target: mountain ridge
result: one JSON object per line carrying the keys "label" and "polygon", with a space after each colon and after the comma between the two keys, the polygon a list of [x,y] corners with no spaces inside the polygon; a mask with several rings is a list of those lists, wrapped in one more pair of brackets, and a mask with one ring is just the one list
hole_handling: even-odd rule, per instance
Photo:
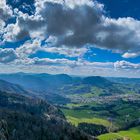
{"label": "mountain ridge", "polygon": [[11,83],[7,81],[3,80],[0,79],[0,91],[11,93],[17,93],[23,95],[30,96],[28,92],[29,91],[27,91],[22,87],[20,85]]}

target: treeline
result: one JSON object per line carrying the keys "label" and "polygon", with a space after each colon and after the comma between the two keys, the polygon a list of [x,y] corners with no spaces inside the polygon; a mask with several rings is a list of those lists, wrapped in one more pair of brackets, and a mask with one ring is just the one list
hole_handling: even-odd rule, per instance
{"label": "treeline", "polygon": [[106,127],[102,125],[91,124],[87,123],[80,123],[78,126],[79,129],[93,136],[98,136],[102,134],[108,133],[108,131]]}

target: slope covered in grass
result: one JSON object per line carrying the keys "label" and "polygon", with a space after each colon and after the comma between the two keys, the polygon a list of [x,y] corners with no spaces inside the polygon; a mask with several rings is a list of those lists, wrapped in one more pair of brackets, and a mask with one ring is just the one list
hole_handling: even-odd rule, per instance
{"label": "slope covered in grass", "polygon": [[139,127],[135,127],[126,131],[121,131],[117,133],[114,133],[104,134],[98,137],[99,139],[100,140],[112,140],[116,138],[125,138],[123,137],[129,138],[133,140],[140,140],[140,125]]}
{"label": "slope covered in grass", "polygon": [[78,124],[83,123],[97,124],[102,125],[108,127],[110,124],[108,120],[107,122],[107,120],[95,117],[94,116],[93,112],[92,112],[89,110],[71,110],[63,109],[63,113],[64,113],[68,121],[72,124],[76,126],[78,126]]}

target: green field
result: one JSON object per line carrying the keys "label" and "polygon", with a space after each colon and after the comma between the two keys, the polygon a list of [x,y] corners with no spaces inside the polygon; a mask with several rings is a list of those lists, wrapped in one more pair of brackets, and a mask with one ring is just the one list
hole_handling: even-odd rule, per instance
{"label": "green field", "polygon": [[92,111],[90,110],[83,110],[69,109],[62,109],[62,110],[66,117],[67,116],[71,116],[75,118],[80,118],[78,119],[83,118],[93,118],[93,114],[94,115]]}
{"label": "green field", "polygon": [[117,133],[111,133],[102,135],[98,137],[99,139],[100,140],[112,140],[118,138],[125,138],[123,137],[130,138],[132,140],[140,140],[140,126],[138,127],[137,127],[130,129],[127,131],[121,131]]}
{"label": "green field", "polygon": [[103,125],[107,127],[111,124],[106,120],[98,118],[89,118],[91,119],[85,118],[76,118],[69,116],[66,117],[68,121],[72,124],[76,126],[78,126],[78,124],[82,123],[86,122],[84,123],[96,124]]}
{"label": "green field", "polygon": [[103,125],[107,127],[110,125],[110,122],[104,119],[94,117],[94,115],[92,111],[88,110],[74,110],[64,109],[61,111],[63,111],[68,121],[72,124],[76,126],[78,126],[79,122],[80,123],[86,122],[84,123],[98,124]]}

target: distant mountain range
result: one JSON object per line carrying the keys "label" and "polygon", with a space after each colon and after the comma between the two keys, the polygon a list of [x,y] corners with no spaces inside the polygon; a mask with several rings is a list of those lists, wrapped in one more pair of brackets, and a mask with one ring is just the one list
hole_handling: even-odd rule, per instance
{"label": "distant mountain range", "polygon": [[30,74],[20,73],[16,73],[14,74],[0,74],[0,79],[1,79],[14,84],[17,84],[25,88],[25,89],[37,91],[48,91],[54,89],[59,88],[65,85],[78,84],[92,85],[100,87],[105,86],[109,86],[113,84],[114,83],[105,78],[98,76],[93,76],[84,78],[78,77],[72,77],[68,75],[64,74],[53,75],[47,74]]}
{"label": "distant mountain range", "polygon": [[[53,103],[61,104],[70,102],[70,99],[65,95],[73,94],[77,94],[90,93],[94,94],[98,93],[99,95],[100,96],[116,94],[124,94],[133,89],[134,93],[139,93],[140,91],[138,87],[138,85],[135,89],[136,83],[140,83],[140,79],[128,79],[130,80],[123,78],[106,78],[98,76],[84,77],[86,78],[70,76],[65,74],[52,75],[50,74],[40,74],[16,73],[14,74],[0,74],[1,83],[0,84],[0,89],[4,92],[6,88],[6,91],[10,92],[23,94],[27,94],[27,90],[28,91],[28,95],[36,96],[47,100]],[[126,86],[131,83],[133,83],[133,86]],[[8,82],[3,82],[6,81]]]}
{"label": "distant mountain range", "polygon": [[125,78],[117,77],[119,78],[115,77],[117,78],[112,77],[108,77],[107,79],[113,82],[124,84],[135,84],[140,85],[140,78]]}

